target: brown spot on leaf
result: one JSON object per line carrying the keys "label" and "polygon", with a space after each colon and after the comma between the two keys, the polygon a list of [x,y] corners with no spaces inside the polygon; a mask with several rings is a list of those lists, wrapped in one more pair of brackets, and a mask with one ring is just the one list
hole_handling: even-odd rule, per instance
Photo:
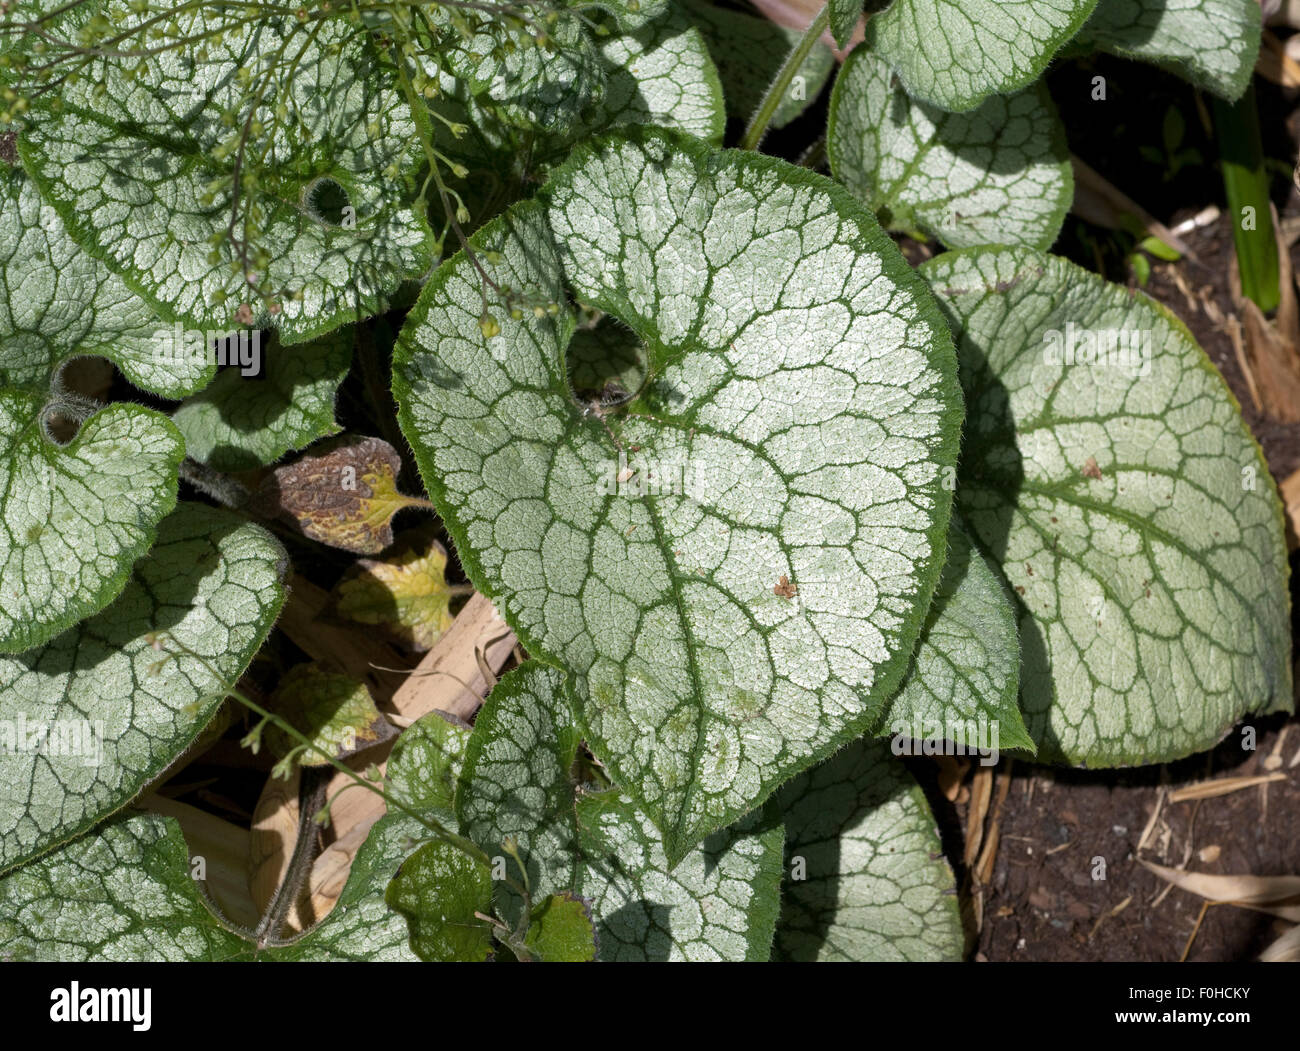
{"label": "brown spot on leaf", "polygon": [[781,575],[778,582],[773,589],[774,594],[788,600],[793,599],[797,593],[797,586],[792,583],[786,575]]}
{"label": "brown spot on leaf", "polygon": [[360,554],[378,554],[393,542],[391,520],[398,511],[408,507],[432,508],[428,501],[399,493],[395,482],[402,463],[395,449],[381,438],[345,436],[322,447],[322,451],[306,454],[296,462],[271,471],[250,502],[250,510],[266,518],[279,518],[298,527],[305,536],[338,548]]}
{"label": "brown spot on leaf", "polygon": [[247,303],[241,303],[234,313],[234,320],[239,324],[246,326],[251,326],[254,322],[254,317],[251,305]]}
{"label": "brown spot on leaf", "polygon": [[1103,476],[1098,464],[1095,458],[1090,456],[1086,460],[1082,469],[1082,472],[1085,477],[1097,480],[1101,480]]}

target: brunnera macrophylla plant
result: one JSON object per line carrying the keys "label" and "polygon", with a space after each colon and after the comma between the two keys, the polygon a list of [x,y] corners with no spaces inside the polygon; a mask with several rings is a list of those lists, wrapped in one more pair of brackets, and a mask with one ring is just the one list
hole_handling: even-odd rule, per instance
{"label": "brunnera macrophylla plant", "polygon": [[[939,744],[1092,768],[1170,761],[1213,746],[1243,717],[1292,704],[1282,508],[1238,405],[1182,323],[1155,303],[1049,254],[1073,194],[1067,136],[1041,74],[1054,61],[1100,49],[1161,66],[1232,99],[1245,88],[1259,46],[1254,0],[833,0],[804,35],[741,12],[677,0],[603,0],[594,4],[5,2],[0,36],[0,957],[17,959],[904,959],[960,958],[966,938],[926,797],[896,756]],[[435,510],[471,583],[496,603],[529,657],[493,688],[472,729],[433,714],[400,733],[383,774],[359,775],[334,747],[340,728],[306,733],[238,685],[257,654],[270,648],[300,540],[250,495],[269,467],[339,431],[355,347],[369,347],[394,319],[391,386],[398,412],[375,400],[374,427],[407,441]],[[230,696],[271,725],[288,754],[341,769],[386,800],[339,901],[325,920],[299,938],[275,904],[254,930],[230,922],[206,898],[173,820],[130,807],[190,748]],[[758,151],[766,131],[794,121],[832,77],[825,154],[832,178]],[[395,455],[366,482],[368,536],[400,506]],[[934,241],[950,250],[913,269],[886,231]],[[866,16],[864,40],[838,69],[820,34],[829,27],[839,42]],[[85,359],[108,359],[117,398],[86,390]],[[727,116],[747,122],[741,149],[722,149]],[[276,900],[292,903],[305,871],[295,866]],[[354,362],[373,395],[373,362]]]}

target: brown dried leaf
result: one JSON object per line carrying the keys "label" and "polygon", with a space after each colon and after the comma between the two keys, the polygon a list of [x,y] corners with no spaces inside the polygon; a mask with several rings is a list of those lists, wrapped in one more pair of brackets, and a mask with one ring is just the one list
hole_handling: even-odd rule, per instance
{"label": "brown dried leaf", "polygon": [[338,548],[360,554],[378,554],[393,542],[391,518],[405,507],[432,508],[427,500],[398,493],[396,479],[402,465],[396,449],[380,438],[349,436],[328,444],[322,451],[305,454],[297,462],[275,469],[265,478],[249,505],[254,512],[269,518],[277,517],[297,526],[306,536]]}
{"label": "brown dried leaf", "polygon": [[1207,900],[1250,908],[1300,923],[1300,876],[1217,875],[1187,872],[1139,859],[1140,864],[1174,886],[1198,895]]}

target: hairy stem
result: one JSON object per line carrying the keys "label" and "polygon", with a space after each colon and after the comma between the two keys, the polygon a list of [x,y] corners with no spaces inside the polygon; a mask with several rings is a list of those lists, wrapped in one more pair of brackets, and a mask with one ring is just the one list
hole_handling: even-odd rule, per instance
{"label": "hairy stem", "polygon": [[813,47],[827,29],[829,22],[829,2],[813,20],[797,43],[776,75],[750,122],[740,143],[740,148],[748,150],[757,149],[785,93]]}

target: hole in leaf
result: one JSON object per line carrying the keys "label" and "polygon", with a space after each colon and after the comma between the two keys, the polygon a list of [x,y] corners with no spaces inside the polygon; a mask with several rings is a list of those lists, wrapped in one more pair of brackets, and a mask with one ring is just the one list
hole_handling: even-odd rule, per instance
{"label": "hole in leaf", "polygon": [[336,180],[328,177],[320,177],[307,185],[303,192],[303,203],[306,210],[320,222],[330,225],[348,228],[355,223],[356,213],[346,188]]}

